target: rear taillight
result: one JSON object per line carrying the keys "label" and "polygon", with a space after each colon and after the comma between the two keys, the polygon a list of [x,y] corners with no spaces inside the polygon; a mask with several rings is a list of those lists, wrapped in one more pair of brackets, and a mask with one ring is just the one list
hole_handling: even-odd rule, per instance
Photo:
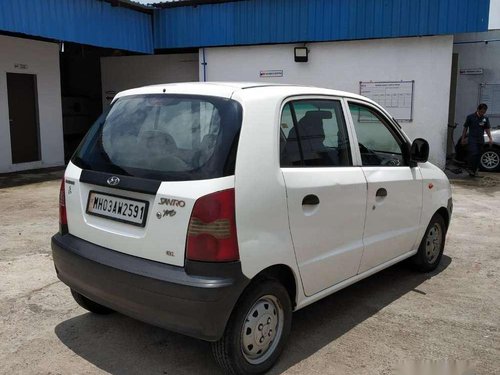
{"label": "rear taillight", "polygon": [[229,189],[201,197],[195,203],[191,216],[188,230],[186,256],[190,260],[217,262],[234,261],[239,259],[239,254],[236,231],[235,212],[235,198],[234,189]]}
{"label": "rear taillight", "polygon": [[62,234],[67,233],[67,217],[65,201],[65,185],[64,176],[61,182],[59,196],[59,215],[60,233]]}

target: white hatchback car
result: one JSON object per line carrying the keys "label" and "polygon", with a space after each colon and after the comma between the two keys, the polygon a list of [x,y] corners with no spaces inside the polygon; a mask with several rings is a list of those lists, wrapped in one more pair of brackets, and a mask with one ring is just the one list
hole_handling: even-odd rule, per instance
{"label": "white hatchback car", "polygon": [[107,313],[113,310],[167,329],[212,342],[215,358],[228,373],[251,374],[267,371],[276,361],[290,333],[292,312],[411,256],[418,270],[433,271],[441,260],[452,209],[451,189],[444,172],[427,161],[430,146],[420,138],[411,143],[389,113],[369,99],[349,93],[311,87],[233,83],[188,83],[144,87],[119,93],[108,110],[91,129],[66,168],[60,191],[60,232],[52,238],[53,257],[58,277],[70,287],[74,298],[83,308],[96,313]]}

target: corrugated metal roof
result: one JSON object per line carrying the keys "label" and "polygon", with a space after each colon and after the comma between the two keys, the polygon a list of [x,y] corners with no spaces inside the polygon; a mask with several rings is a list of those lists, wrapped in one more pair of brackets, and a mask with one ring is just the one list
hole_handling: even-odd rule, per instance
{"label": "corrugated metal roof", "polygon": [[165,0],[167,1],[147,3],[157,8],[167,8],[183,6],[195,6],[207,4],[222,3],[240,1],[247,1],[245,0]]}
{"label": "corrugated metal roof", "polygon": [[159,49],[233,45],[303,42],[402,37],[486,31],[488,23],[489,0],[249,0],[192,6],[176,7],[156,10],[154,24],[155,48]]}
{"label": "corrugated metal roof", "polygon": [[153,53],[152,16],[146,13],[119,6],[112,6],[109,2],[92,0],[0,0],[0,30],[31,35],[46,38],[79,43],[102,47],[146,53]]}
{"label": "corrugated metal roof", "polygon": [[127,7],[131,9],[142,11],[149,13],[152,13],[152,2],[146,1],[123,0],[97,0],[100,1],[106,1],[108,2],[114,6],[123,6]]}

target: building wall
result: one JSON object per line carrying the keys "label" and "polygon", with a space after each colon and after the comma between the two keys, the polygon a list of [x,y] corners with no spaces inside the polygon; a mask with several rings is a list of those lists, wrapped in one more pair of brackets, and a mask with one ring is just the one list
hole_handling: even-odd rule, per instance
{"label": "building wall", "polygon": [[[431,37],[316,43],[307,44],[309,51],[309,63],[295,63],[293,55],[294,44],[261,46],[208,48],[200,50],[200,77],[212,81],[249,81],[306,84],[359,93],[359,81],[385,81],[414,80],[413,113],[413,121],[400,123],[411,139],[422,137],[429,141],[431,149],[431,161],[444,168],[445,163],[453,36],[437,36]],[[259,78],[260,70],[283,70],[283,77]],[[203,51],[205,53],[206,73],[203,69]]]}
{"label": "building wall", "polygon": [[[455,36],[454,53],[458,53],[458,69],[483,68],[483,74],[479,75],[474,75],[458,74],[457,85],[455,121],[460,125],[455,129],[454,136],[455,143],[463,130],[463,124],[467,115],[474,112],[479,102],[479,88],[481,83],[500,84],[500,30],[488,31],[490,32],[480,33],[460,34]],[[492,114],[490,109],[488,115],[492,126],[500,126],[500,114]],[[486,44],[485,40],[493,40]]]}
{"label": "building wall", "polygon": [[198,53],[190,53],[188,54],[176,54],[145,56],[109,57],[101,58],[101,73],[103,97],[103,108],[108,105],[113,94],[128,89],[148,85],[163,83],[198,81]]}
{"label": "building wall", "polygon": [[[10,172],[27,169],[42,168],[64,165],[64,158],[61,101],[59,59],[59,44],[2,36],[0,35],[0,163],[0,173]],[[38,105],[41,161],[18,164],[12,164],[10,137],[9,114],[7,98],[7,90],[6,73],[18,73],[35,74],[37,77]],[[15,68],[15,64],[24,64],[26,69]]]}
{"label": "building wall", "polygon": [[489,16],[489,20],[488,29],[491,30],[500,29],[500,0],[490,0]]}

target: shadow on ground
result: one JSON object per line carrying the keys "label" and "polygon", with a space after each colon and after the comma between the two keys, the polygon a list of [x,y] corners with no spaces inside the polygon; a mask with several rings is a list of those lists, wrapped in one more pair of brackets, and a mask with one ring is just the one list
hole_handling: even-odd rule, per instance
{"label": "shadow on ground", "polygon": [[12,173],[0,174],[0,189],[7,188],[48,181],[61,179],[64,174],[64,167],[58,167],[56,168],[44,169],[19,172]]}
{"label": "shadow on ground", "polygon": [[459,173],[454,173],[451,169],[447,168],[445,171],[445,173],[449,179],[453,186],[461,187],[468,190],[472,190],[478,193],[484,194],[488,196],[494,196],[495,192],[500,191],[500,173],[490,172],[484,172],[480,171],[479,174],[480,177],[470,177],[468,173],[464,169]]}
{"label": "shadow on ground", "polygon": [[[98,316],[88,313],[65,321],[56,326],[55,332],[61,342],[79,356],[102,370],[114,374],[156,373],[163,374],[217,374],[221,373],[211,356],[210,345],[205,342],[193,339],[135,321],[119,314],[104,316]],[[271,374],[279,374],[318,351],[409,292],[425,293],[417,289],[419,285],[446,269],[451,264],[451,258],[443,256],[440,267],[431,274],[416,273],[404,264],[396,265],[297,312],[293,316],[292,333],[286,349]]]}

